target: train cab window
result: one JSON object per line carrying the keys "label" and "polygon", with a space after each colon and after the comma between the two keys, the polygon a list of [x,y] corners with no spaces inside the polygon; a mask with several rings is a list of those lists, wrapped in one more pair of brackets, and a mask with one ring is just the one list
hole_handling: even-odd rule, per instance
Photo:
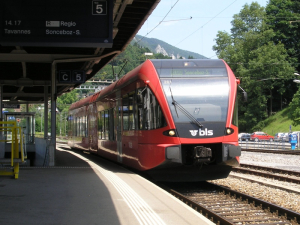
{"label": "train cab window", "polygon": [[233,117],[232,120],[232,124],[238,126],[238,102],[236,97],[236,99],[234,109]]}
{"label": "train cab window", "polygon": [[160,106],[155,96],[150,89],[146,87],[147,88],[144,88],[138,89],[137,94],[138,119],[138,128],[141,130],[146,130],[157,129],[166,126],[166,121]]}

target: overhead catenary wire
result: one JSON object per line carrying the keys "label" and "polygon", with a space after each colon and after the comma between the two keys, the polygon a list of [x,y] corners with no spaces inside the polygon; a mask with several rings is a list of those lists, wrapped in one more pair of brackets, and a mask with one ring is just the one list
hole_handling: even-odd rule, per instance
{"label": "overhead catenary wire", "polygon": [[188,38],[194,34],[199,30],[202,28],[214,19],[220,14],[236,2],[238,0],[236,0],[234,1],[224,9],[213,17],[207,22],[201,26],[199,28],[189,35],[175,45],[176,46]]}
{"label": "overhead catenary wire", "polygon": [[143,38],[150,34],[153,30],[155,30],[163,21],[164,23],[164,20],[175,6],[179,1],[180,0],[177,0],[167,13],[164,17],[154,28],[150,30],[147,34],[137,41],[137,43],[141,41],[142,39],[143,41]]}

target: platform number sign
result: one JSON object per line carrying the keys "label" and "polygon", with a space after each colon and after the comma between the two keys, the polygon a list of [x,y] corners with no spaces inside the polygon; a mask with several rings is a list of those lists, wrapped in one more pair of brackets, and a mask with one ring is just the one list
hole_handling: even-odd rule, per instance
{"label": "platform number sign", "polygon": [[71,83],[71,77],[72,79],[71,75],[71,71],[69,70],[61,70],[60,72],[59,70],[59,74],[58,81],[60,82],[67,83]]}
{"label": "platform number sign", "polygon": [[92,3],[92,15],[107,15],[107,1],[105,0],[93,0]]}
{"label": "platform number sign", "polygon": [[68,70],[60,70],[58,74],[58,82],[61,83],[84,83],[86,80],[86,75],[84,71],[78,70],[72,70],[74,71]]}
{"label": "platform number sign", "polygon": [[75,83],[84,83],[85,81],[85,75],[86,75],[84,71],[77,70],[73,70],[75,71],[72,71],[72,81]]}

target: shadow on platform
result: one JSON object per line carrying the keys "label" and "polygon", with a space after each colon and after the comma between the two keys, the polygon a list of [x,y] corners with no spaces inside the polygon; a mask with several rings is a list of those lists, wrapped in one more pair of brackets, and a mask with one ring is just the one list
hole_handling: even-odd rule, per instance
{"label": "shadow on platform", "polygon": [[[24,167],[20,169],[19,179],[14,179],[10,177],[0,177],[0,210],[1,214],[0,219],[0,224],[29,225],[59,225],[106,224],[120,224],[114,204],[109,191],[103,182],[87,162],[66,151],[56,150],[57,166],[53,167]],[[109,166],[108,162],[103,162]]]}

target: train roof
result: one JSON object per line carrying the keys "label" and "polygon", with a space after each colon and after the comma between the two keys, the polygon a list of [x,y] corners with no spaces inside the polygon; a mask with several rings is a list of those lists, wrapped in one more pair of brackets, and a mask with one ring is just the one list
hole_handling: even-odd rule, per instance
{"label": "train roof", "polygon": [[91,96],[89,96],[76,102],[72,104],[71,105],[69,109],[70,110],[78,108],[83,106],[89,104],[90,100],[93,96],[92,94]]}
{"label": "train roof", "polygon": [[[218,68],[225,68],[226,66],[224,60],[220,59],[150,59],[150,60],[154,65],[157,68],[170,68],[193,67],[197,67],[201,68],[205,67]],[[190,61],[190,65],[189,63]]]}
{"label": "train roof", "polygon": [[104,89],[98,92],[93,95],[72,104],[69,109],[72,110],[86,105],[93,102],[109,93],[113,93],[114,91],[132,81],[136,76],[141,69],[143,65],[146,65],[151,62],[156,69],[165,68],[180,68],[185,67],[192,68],[190,67],[197,68],[226,68],[227,66],[224,60],[220,59],[149,59],[131,71],[118,80],[113,83]]}

